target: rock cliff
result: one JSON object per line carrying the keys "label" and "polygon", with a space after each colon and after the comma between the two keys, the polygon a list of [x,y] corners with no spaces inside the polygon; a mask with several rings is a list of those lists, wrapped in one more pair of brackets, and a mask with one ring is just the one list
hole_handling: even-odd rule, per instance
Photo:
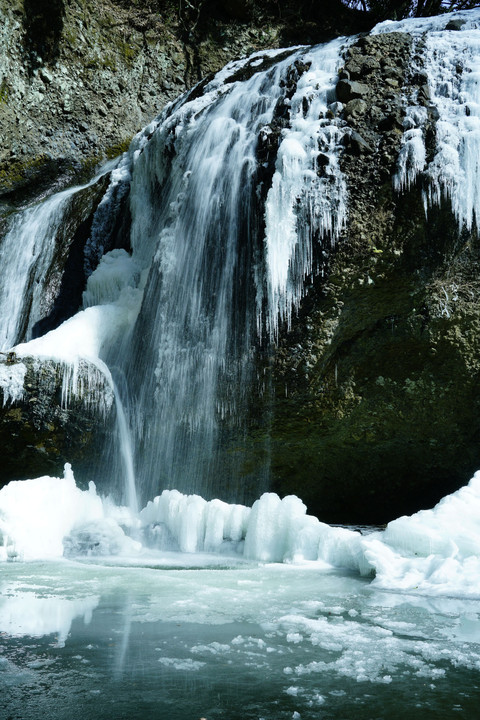
{"label": "rock cliff", "polygon": [[120,0],[83,0],[67,1],[0,0],[0,135],[0,212],[52,189],[56,189],[88,174],[103,159],[116,156],[127,147],[133,135],[154,118],[167,103],[204,76],[217,71],[230,60],[260,48],[279,46],[284,21],[270,22],[266,26],[224,11],[212,18],[198,32],[193,32],[194,18],[178,16],[176,7],[167,3],[127,2]]}
{"label": "rock cliff", "polygon": [[[365,36],[349,47],[337,87],[337,99],[343,103],[339,113],[350,129],[340,161],[348,179],[350,203],[346,233],[329,252],[324,272],[314,279],[291,331],[285,333],[274,359],[274,402],[272,464],[274,487],[282,493],[299,493],[312,511],[329,522],[364,521],[378,523],[432,504],[462,485],[480,465],[479,367],[480,327],[479,241],[477,229],[460,228],[447,199],[425,211],[422,192],[429,180],[421,175],[408,191],[394,191],[392,179],[396,172],[404,124],[406,98],[414,88],[417,103],[433,114],[426,76],[412,60],[412,39],[403,33]],[[431,116],[425,131],[431,151],[436,138]]]}

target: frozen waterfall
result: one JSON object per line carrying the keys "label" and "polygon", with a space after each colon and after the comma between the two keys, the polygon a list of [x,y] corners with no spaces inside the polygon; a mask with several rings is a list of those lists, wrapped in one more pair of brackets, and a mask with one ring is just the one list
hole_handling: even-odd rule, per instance
{"label": "frozen waterfall", "polygon": [[[251,381],[259,370],[254,361],[255,349],[262,344],[264,353],[277,334],[279,319],[288,323],[304,292],[304,278],[314,271],[313,243],[333,243],[346,218],[346,192],[337,157],[343,130],[327,109],[334,99],[334,85],[344,39],[323,46],[265,53],[229,65],[204,87],[197,88],[171,106],[136,138],[112,174],[111,184],[93,219],[91,240],[86,245],[87,287],[83,297],[84,309],[55,330],[16,348],[17,353],[56,357],[66,362],[80,356],[106,364],[117,387],[125,411],[124,426],[131,431],[133,454],[131,465],[144,501],[164,486],[211,495],[219,492],[227,499],[255,499],[244,487],[253,482],[256,494],[268,486],[268,450],[263,451],[264,467],[256,466],[255,477],[245,480],[242,468],[242,445],[251,404],[257,402]],[[131,256],[121,249],[106,253],[94,271],[96,254],[101,255],[102,240],[117,209],[118,199],[130,186]],[[98,473],[122,474],[115,447],[102,457]],[[319,178],[317,162],[320,153],[329,160],[327,171]],[[60,221],[57,214],[44,210],[50,224]]]}
{"label": "frozen waterfall", "polygon": [[[376,28],[377,32],[405,31],[411,33],[417,46],[426,48],[422,50],[423,66],[417,68],[428,79],[429,97],[426,107],[419,107],[417,95],[406,99],[414,102],[407,108],[403,141],[394,185],[399,190],[410,187],[421,173],[425,178],[424,196],[426,213],[431,204],[439,204],[444,199],[449,200],[458,222],[469,230],[480,221],[480,64],[479,13],[475,12],[456,13],[455,18],[463,22],[461,30],[454,32],[445,30],[445,18],[441,16],[418,21],[386,22]],[[435,124],[434,148],[426,148],[426,135],[429,121]]]}
{"label": "frozen waterfall", "polygon": [[[0,382],[5,404],[20,400],[34,369],[53,358],[64,371],[61,403],[65,408],[77,392],[96,404],[88,373],[105,375],[110,403],[116,395],[117,437],[96,451],[98,467],[87,480],[67,463],[62,476],[12,481],[0,489],[0,717],[66,719],[74,711],[87,720],[154,717],[289,720],[332,718],[477,717],[480,661],[480,470],[466,485],[431,508],[395,520],[382,528],[331,527],[310,514],[301,499],[267,492],[269,470],[267,380],[271,349],[294,318],[309,283],[334,243],[341,243],[349,206],[339,150],[348,127],[338,116],[334,87],[346,38],[323,46],[261,53],[234,63],[172,104],[135,138],[128,152],[101,172],[96,205],[81,264],[85,284],[80,310],[36,338],[45,315],[44,296],[56,248],[71,207],[96,182],[68,190],[11,216],[9,230],[1,245],[0,328]],[[426,48],[429,99],[420,107],[414,90],[405,89],[406,118],[394,187],[398,193],[422,187],[427,213],[432,203],[450,203],[460,226],[473,229],[480,217],[480,10],[455,15],[465,23],[456,32],[445,31],[445,18],[382,24],[374,32],[405,31]],[[253,425],[254,446],[246,469],[242,445]],[[119,243],[110,241],[119,225],[128,231]],[[361,488],[365,504],[372,497]]]}

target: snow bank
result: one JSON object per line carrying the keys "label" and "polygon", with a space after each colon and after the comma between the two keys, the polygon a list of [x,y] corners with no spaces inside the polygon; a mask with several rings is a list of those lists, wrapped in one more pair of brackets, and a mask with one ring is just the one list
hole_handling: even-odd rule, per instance
{"label": "snow bank", "polygon": [[105,368],[100,359],[105,350],[113,345],[131,329],[138,314],[143,294],[140,289],[133,287],[134,279],[138,279],[139,271],[134,262],[125,251],[117,250],[105,255],[95,272],[89,277],[84,297],[86,308],[67,320],[57,328],[36,339],[17,345],[14,349],[17,356],[34,356],[51,359],[73,364],[78,362],[79,358],[84,358]]}
{"label": "snow bank", "polygon": [[[12,559],[16,558],[25,560],[61,558],[64,554],[64,540],[81,527],[95,526],[95,536],[91,541],[92,547],[98,548],[100,542],[98,537],[114,535],[117,539],[116,552],[134,550],[136,544],[124,535],[120,527],[106,516],[105,507],[97,493],[94,484],[90,483],[88,492],[77,488],[70,465],[66,464],[63,479],[45,476],[32,480],[11,482],[0,491],[0,560]],[[119,533],[123,534],[123,542],[119,542]]]}
{"label": "snow bank", "polygon": [[391,522],[383,533],[378,533],[364,540],[365,557],[376,569],[375,585],[391,589],[410,590],[464,597],[480,597],[480,472],[477,472],[468,485],[441,500],[433,509],[419,512],[409,517],[405,516]]}
{"label": "snow bank", "polygon": [[[85,492],[76,487],[70,466],[66,465],[64,479],[47,477],[21,482],[12,482],[0,491],[0,560],[96,556],[111,556],[160,557],[166,552],[229,554],[257,562],[318,563],[319,569],[330,566],[351,570],[366,576],[376,575],[373,582],[377,587],[433,595],[480,598],[480,471],[465,487],[443,499],[435,508],[392,521],[384,531],[365,535],[345,528],[331,527],[306,514],[306,507],[298,497],[290,496],[281,499],[273,493],[266,493],[250,508],[240,505],[231,505],[217,499],[208,501],[196,495],[185,495],[175,490],[166,490],[152,501],[139,513],[114,506],[110,500],[98,497],[93,482]],[[125,533],[135,534],[135,541]]]}

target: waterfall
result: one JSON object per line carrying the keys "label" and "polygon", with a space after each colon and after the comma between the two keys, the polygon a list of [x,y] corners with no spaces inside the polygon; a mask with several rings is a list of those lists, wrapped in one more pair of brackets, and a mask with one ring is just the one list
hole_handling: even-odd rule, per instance
{"label": "waterfall", "polygon": [[[125,391],[123,402],[134,439],[135,473],[144,501],[164,486],[207,495],[220,494],[230,500],[253,499],[246,491],[241,452],[251,397],[252,379],[256,371],[254,356],[261,339],[275,335],[279,319],[287,319],[303,294],[303,280],[313,270],[312,238],[335,237],[345,218],[345,191],[336,153],[343,133],[335,122],[326,118],[329,104],[334,101],[334,86],[343,40],[309,49],[269,53],[231,64],[202,89],[171,106],[138,137],[130,149],[131,175],[130,205],[132,258],[142,279],[143,303],[131,335],[108,347],[104,358]],[[327,179],[317,176],[319,152],[328,153],[330,167]],[[253,495],[266,488],[267,478],[257,464]],[[269,153],[260,143],[278,133]],[[288,224],[288,241],[281,241],[283,223]],[[96,281],[96,272],[89,279],[86,297]],[[110,256],[111,271],[121,260]],[[274,144],[281,141],[278,155]]]}
{"label": "waterfall", "polygon": [[114,163],[110,162],[89,182],[81,186],[76,186],[55,194],[46,200],[13,215],[8,230],[0,244],[0,261],[2,268],[2,282],[0,286],[0,351],[8,350],[15,344],[32,338],[34,325],[48,314],[49,297],[46,286],[61,245],[61,239],[68,231],[67,217],[75,197],[94,185],[112,170]]}
{"label": "waterfall", "polygon": [[[205,81],[171,105],[136,137],[111,174],[110,185],[96,212],[84,254],[84,272],[88,279],[81,311],[51,332],[16,348],[18,353],[57,357],[68,363],[81,356],[109,369],[117,390],[122,439],[98,453],[98,474],[112,487],[122,474],[130,503],[135,501],[135,483],[143,502],[167,487],[209,496],[218,495],[231,502],[250,502],[268,487],[268,408],[263,399],[263,373],[281,326],[288,328],[305,292],[306,280],[321,268],[321,257],[341,235],[347,216],[348,198],[338,158],[347,123],[339,119],[334,89],[343,51],[351,40],[343,38],[321,46],[260,53],[230,64],[210,81]],[[395,186],[400,192],[424,173],[427,205],[447,196],[460,223],[470,228],[479,215],[480,185],[479,73],[476,65],[478,12],[466,13],[462,32],[447,32],[442,18],[381,24],[374,32],[407,31],[418,45],[426,43],[426,64],[432,101],[419,109],[416,97],[406,97],[407,115]],[[41,316],[42,284],[65,203],[71,190],[15,218],[3,245],[8,278],[0,297],[0,313],[5,328],[4,347],[31,337],[31,329]],[[129,208],[122,246],[104,253],[128,197]],[[435,106],[439,114],[434,152],[426,146],[427,125]],[[14,261],[12,248],[21,241],[23,255]]]}
{"label": "waterfall", "polygon": [[[227,500],[252,501],[268,484],[268,432],[254,441],[257,460],[253,468],[243,468],[250,413],[261,436],[269,415],[261,409],[262,361],[258,360],[258,348],[267,358],[269,345],[276,337],[280,321],[288,323],[304,292],[304,280],[314,269],[313,242],[333,242],[346,217],[345,185],[337,161],[343,131],[328,109],[335,100],[334,87],[344,39],[323,46],[260,53],[230,64],[208,83],[202,83],[170,106],[138,135],[111,173],[109,186],[97,209],[84,247],[83,274],[88,278],[82,310],[51,331],[32,340],[32,328],[42,318],[42,297],[55,246],[70,201],[81,188],[70,189],[16,216],[2,248],[9,261],[3,300],[6,349],[25,339],[16,349],[17,354],[53,358],[77,368],[80,357],[104,371],[116,389],[119,436],[98,455],[97,475],[106,487],[122,486],[125,500],[136,505],[136,485],[144,502],[166,486],[207,495],[221,495]],[[128,197],[128,234],[117,248],[105,253]],[[69,378],[76,377],[76,370],[67,372],[65,398],[69,397]],[[13,248],[20,241],[23,255],[16,257]],[[8,304],[15,302],[15,312],[8,312]]]}

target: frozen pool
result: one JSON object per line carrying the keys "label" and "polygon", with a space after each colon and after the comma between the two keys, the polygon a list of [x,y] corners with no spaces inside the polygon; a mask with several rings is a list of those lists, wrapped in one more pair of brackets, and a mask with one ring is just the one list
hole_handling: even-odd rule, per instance
{"label": "frozen pool", "polygon": [[76,718],[102,720],[151,717],[178,720],[317,718],[426,718],[478,717],[480,695],[480,625],[478,600],[421,597],[378,590],[368,581],[347,572],[311,565],[300,566],[244,564],[207,566],[193,567],[188,557],[178,556],[176,568],[170,555],[170,567],[117,566],[66,561],[3,564],[1,571],[0,632],[0,717],[25,720]]}

